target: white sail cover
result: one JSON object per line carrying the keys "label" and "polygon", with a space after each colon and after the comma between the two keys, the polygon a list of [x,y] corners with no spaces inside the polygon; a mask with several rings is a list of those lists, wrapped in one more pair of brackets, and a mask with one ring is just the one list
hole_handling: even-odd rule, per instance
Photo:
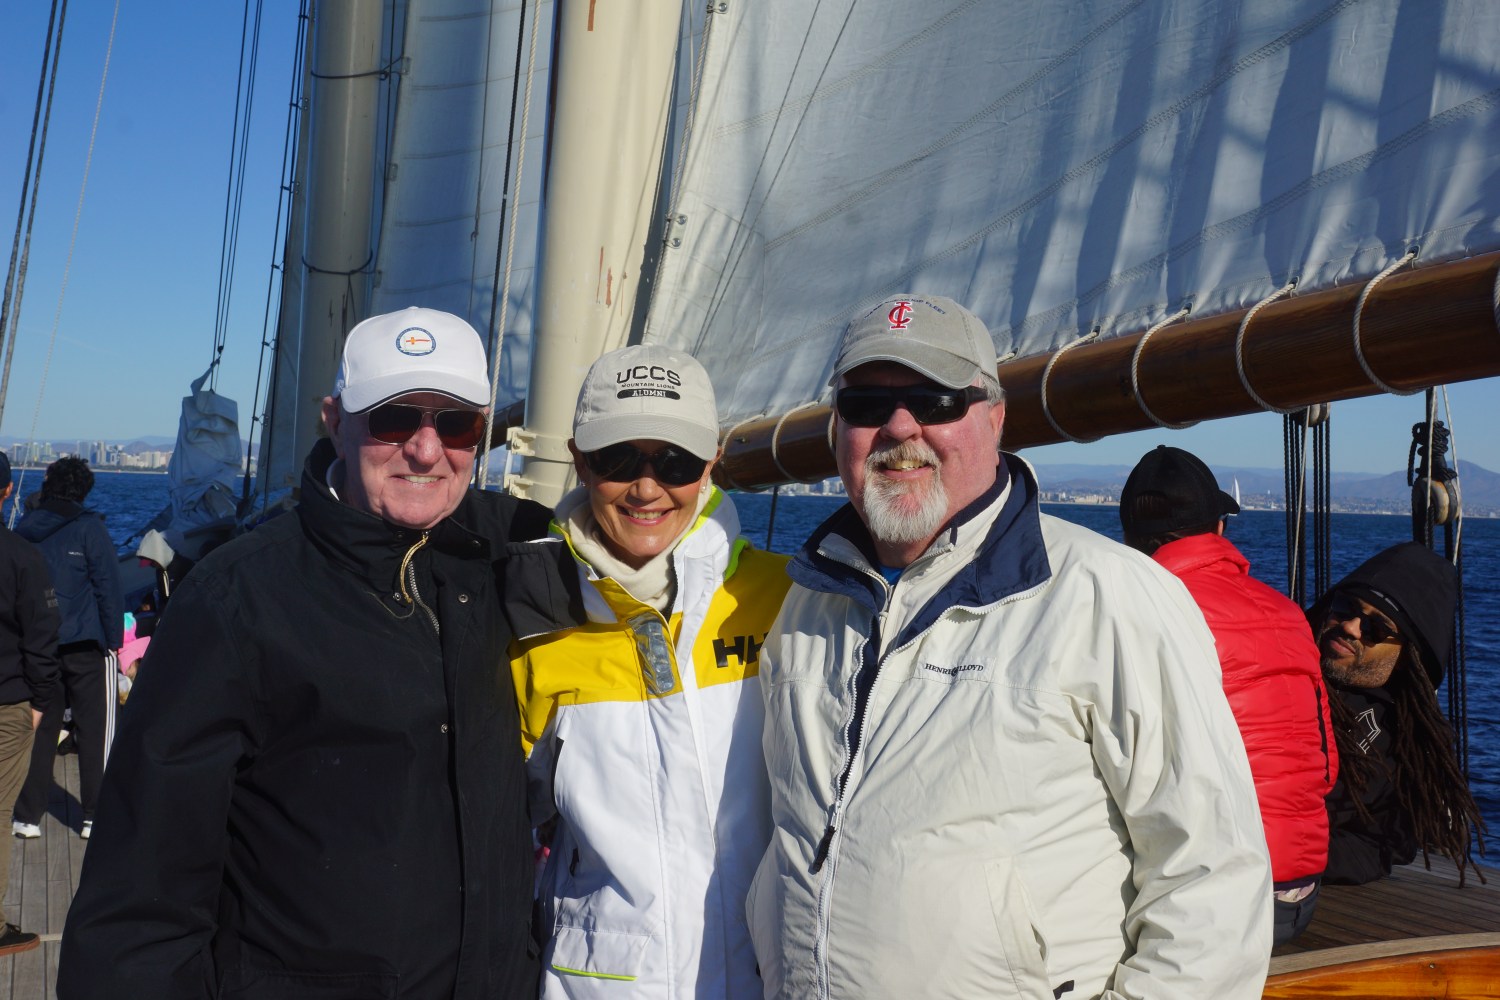
{"label": "white sail cover", "polygon": [[200,529],[228,527],[233,524],[237,498],[235,486],[243,459],[236,402],[205,387],[213,367],[191,383],[191,395],[182,398],[177,439],[168,467],[172,519],[161,532],[174,551],[196,558],[203,539],[209,537]]}
{"label": "white sail cover", "polygon": [[1051,350],[1097,328],[1104,337],[1136,332],[1190,304],[1195,316],[1237,310],[1259,301],[1295,278],[1300,292],[1368,278],[1415,247],[1424,263],[1500,248],[1500,3],[1495,0],[878,0],[733,0],[709,17],[703,85],[645,339],[695,352],[713,372],[724,420],[777,412],[818,397],[830,372],[833,341],[849,319],[890,293],[911,290],[950,295],[972,306],[990,325],[1002,356]]}

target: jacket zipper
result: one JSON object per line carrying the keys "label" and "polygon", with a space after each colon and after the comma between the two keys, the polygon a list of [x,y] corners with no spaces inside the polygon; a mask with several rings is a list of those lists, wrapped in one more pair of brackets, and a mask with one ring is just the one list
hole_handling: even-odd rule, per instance
{"label": "jacket zipper", "polygon": [[398,571],[399,597],[402,601],[422,610],[426,619],[432,627],[437,635],[441,634],[440,625],[437,615],[423,600],[418,589],[416,568],[414,562],[414,555],[428,543],[430,535],[424,531],[421,536],[405,553]]}
{"label": "jacket zipper", "polygon": [[[874,647],[874,662],[868,666],[870,673],[867,683],[861,685],[860,680],[867,668],[864,662],[851,680],[855,697],[855,705],[849,728],[855,737],[843,770],[839,777],[836,795],[829,822],[815,852],[811,872],[815,874],[821,871],[832,855],[833,843],[842,814],[848,783],[856,757],[865,744],[868,725],[868,700],[878,677],[882,659],[880,645],[894,587],[887,585],[884,604],[872,621],[871,634],[865,646],[866,651]],[[822,998],[830,997],[827,964],[827,941],[829,926],[831,889],[837,868],[836,857],[833,866],[824,878],[819,892],[815,949],[815,965],[818,981],[818,994]]]}

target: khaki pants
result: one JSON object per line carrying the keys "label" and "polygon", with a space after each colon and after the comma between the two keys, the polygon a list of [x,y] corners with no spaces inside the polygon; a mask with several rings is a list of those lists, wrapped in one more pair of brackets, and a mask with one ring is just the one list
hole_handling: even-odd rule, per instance
{"label": "khaki pants", "polygon": [[0,831],[0,899],[4,898],[8,884],[12,838],[9,826],[14,804],[28,773],[33,741],[32,710],[28,702],[0,706],[0,818],[6,825]]}

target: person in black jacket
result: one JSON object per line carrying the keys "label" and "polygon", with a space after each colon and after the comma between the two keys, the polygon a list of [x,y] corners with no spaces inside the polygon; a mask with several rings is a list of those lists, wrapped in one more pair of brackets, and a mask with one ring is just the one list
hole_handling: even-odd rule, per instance
{"label": "person in black jacket", "polygon": [[1337,783],[1329,796],[1330,842],[1326,883],[1361,884],[1389,875],[1393,866],[1411,863],[1418,853],[1441,852],[1458,866],[1462,886],[1474,841],[1483,852],[1483,820],[1454,753],[1454,734],[1435,697],[1451,653],[1458,588],[1454,569],[1446,559],[1422,545],[1408,541],[1376,554],[1325,593],[1307,613],[1318,641],[1341,767]]}
{"label": "person in black jacket", "polygon": [[534,995],[538,968],[530,926],[533,862],[517,707],[503,660],[511,634],[567,626],[571,620],[535,621],[556,611],[544,547],[523,543],[544,534],[551,514],[540,505],[468,486],[490,392],[483,346],[472,326],[450,314],[414,308],[365,320],[349,332],[334,393],[322,405],[331,440],[319,442],[306,462],[298,507],[206,555],[173,594],[123,716],[99,803],[97,826],[65,928],[57,984],[59,999],[490,1000]]}
{"label": "person in black jacket", "polygon": [[[10,812],[27,773],[36,728],[56,695],[59,669],[56,652],[58,624],[57,607],[44,559],[35,547],[17,537],[0,522],[0,818]],[[0,957],[38,947],[38,934],[24,931],[9,922],[0,922]],[[9,883],[11,839],[0,835],[0,899],[4,898]],[[0,451],[0,509],[13,491],[9,459]]]}
{"label": "person in black jacket", "polygon": [[[123,607],[118,574],[118,557],[101,515],[82,506],[94,484],[93,474],[84,458],[69,455],[48,465],[37,505],[17,523],[16,534],[36,544],[45,558],[56,592],[61,622],[58,636],[62,686],[67,706],[72,710],[72,731],[78,750],[81,815],[80,837],[89,838],[100,782],[114,728],[117,699],[115,668],[106,655],[123,645]],[[37,732],[29,773],[16,804],[12,831],[20,838],[40,837],[40,822],[46,810],[65,699],[57,699],[43,718]]]}

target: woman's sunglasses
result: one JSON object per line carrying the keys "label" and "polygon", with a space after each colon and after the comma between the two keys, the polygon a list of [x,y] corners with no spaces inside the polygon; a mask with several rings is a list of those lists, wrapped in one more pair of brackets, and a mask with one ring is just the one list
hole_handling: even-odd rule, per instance
{"label": "woman's sunglasses", "polygon": [[972,404],[988,397],[983,386],[970,386],[958,389],[926,385],[896,386],[850,386],[839,389],[835,397],[835,405],[839,418],[851,426],[868,428],[882,426],[892,417],[898,405],[905,407],[915,421],[924,426],[955,422],[964,417]]}
{"label": "woman's sunglasses", "polygon": [[1375,611],[1364,612],[1355,600],[1343,594],[1336,594],[1330,603],[1327,614],[1329,619],[1340,623],[1351,620],[1357,620],[1359,624],[1361,642],[1368,647],[1400,639],[1400,633],[1391,623]]}
{"label": "woman's sunglasses", "polygon": [[709,462],[676,445],[668,444],[648,455],[630,443],[620,443],[582,454],[584,461],[591,472],[605,480],[615,482],[633,482],[643,476],[645,467],[649,464],[656,480],[664,485],[674,487],[686,485],[700,480]]}
{"label": "woman's sunglasses", "polygon": [[373,408],[366,413],[367,430],[371,437],[384,443],[403,444],[415,435],[429,416],[439,438],[445,448],[464,449],[474,447],[484,435],[485,417],[483,411],[470,409],[438,409],[398,403],[386,403]]}

